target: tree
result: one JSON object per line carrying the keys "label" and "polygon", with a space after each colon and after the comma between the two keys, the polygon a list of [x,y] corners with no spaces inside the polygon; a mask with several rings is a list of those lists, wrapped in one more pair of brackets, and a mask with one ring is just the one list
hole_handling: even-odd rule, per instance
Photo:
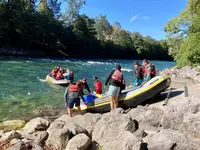
{"label": "tree", "polygon": [[101,15],[95,19],[95,23],[94,26],[96,30],[97,34],[97,39],[102,41],[105,40],[109,40],[112,32],[112,27],[108,21],[106,15],[102,16],[104,15]]}
{"label": "tree", "polygon": [[83,0],[67,0],[68,4],[68,8],[64,16],[63,17],[67,25],[70,25],[68,26],[72,25],[73,21],[75,21],[75,19],[79,16],[79,12],[83,5],[84,5],[87,3]]}
{"label": "tree", "polygon": [[119,30],[121,29],[121,24],[120,23],[116,21],[115,23],[114,21],[113,28]]}

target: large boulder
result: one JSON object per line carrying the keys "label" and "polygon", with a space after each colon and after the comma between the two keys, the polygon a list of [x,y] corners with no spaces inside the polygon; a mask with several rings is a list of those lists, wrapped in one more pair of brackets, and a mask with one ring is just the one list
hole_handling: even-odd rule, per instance
{"label": "large boulder", "polygon": [[161,120],[161,126],[165,129],[169,129],[178,130],[180,125],[181,125],[183,121],[185,116],[188,116],[188,114],[195,114],[199,112],[200,112],[200,103],[198,99],[193,97],[188,97],[190,98],[186,98],[181,101],[177,101],[171,102],[168,109],[164,114],[162,119]]}
{"label": "large boulder", "polygon": [[18,143],[13,145],[6,149],[7,150],[25,150],[26,148],[25,144],[22,142],[18,142]]}
{"label": "large boulder", "polygon": [[23,129],[25,131],[28,133],[34,133],[36,131],[46,130],[49,126],[50,122],[46,119],[40,118],[36,118],[32,120],[27,123]]}
{"label": "large boulder", "polygon": [[66,150],[87,150],[89,146],[92,142],[92,141],[89,137],[82,133],[80,134],[79,134],[73,137],[69,142],[66,148]]}
{"label": "large boulder", "polygon": [[138,141],[138,140],[132,133],[136,131],[136,126],[135,122],[129,115],[120,113],[119,109],[116,109],[116,110],[110,113],[106,114],[95,124],[93,133],[92,134],[92,139],[99,144],[102,149],[107,150],[114,150],[118,149],[123,150],[130,149],[134,144],[134,143]]}
{"label": "large boulder", "polygon": [[138,106],[137,108],[133,109],[132,110],[128,112],[128,115],[133,119],[137,120],[139,124],[139,128],[145,130],[150,130],[157,131],[160,126],[160,122],[163,116],[164,112],[164,111],[159,109],[155,107],[148,107]]}
{"label": "large boulder", "polygon": [[87,130],[87,132],[91,135],[92,132],[94,128],[94,126],[96,123],[101,117],[101,115],[99,114],[95,114],[87,113],[83,115],[77,115],[73,117],[72,118],[67,116],[68,115],[64,115],[57,119],[58,120],[65,122],[66,122],[66,124],[70,122],[72,122],[78,125]]}
{"label": "large boulder", "polygon": [[24,120],[11,120],[7,121],[0,123],[0,130],[4,130],[2,131],[6,132],[14,130],[17,130],[23,128],[26,123]]}
{"label": "large boulder", "polygon": [[200,112],[196,114],[191,114],[185,117],[184,118],[183,123],[180,125],[179,130],[180,131],[185,134],[190,135],[196,138],[200,138]]}
{"label": "large boulder", "polygon": [[[87,130],[83,128],[77,124],[72,121],[72,119],[66,115],[66,117],[62,116],[62,121],[61,119],[58,119],[51,123],[51,124],[47,131],[49,135],[49,136],[46,142],[47,146],[57,148],[57,149],[61,148],[65,148],[67,144],[71,137],[72,137],[80,133],[83,133],[88,134]],[[63,120],[64,118],[65,120],[64,122]],[[67,120],[69,121],[66,121]]]}
{"label": "large boulder", "polygon": [[0,137],[0,142],[1,142],[8,141],[6,142],[13,140],[11,139],[16,139],[14,138],[18,139],[22,137],[19,133],[13,130],[13,131],[8,132],[3,134],[1,138]]}
{"label": "large boulder", "polygon": [[144,140],[148,145],[148,150],[173,150],[171,149],[176,150],[198,150],[199,148],[199,143],[195,143],[188,138],[184,135],[183,134],[176,131],[169,129],[165,129],[167,130],[163,130],[158,133],[152,134],[150,134],[144,138]]}

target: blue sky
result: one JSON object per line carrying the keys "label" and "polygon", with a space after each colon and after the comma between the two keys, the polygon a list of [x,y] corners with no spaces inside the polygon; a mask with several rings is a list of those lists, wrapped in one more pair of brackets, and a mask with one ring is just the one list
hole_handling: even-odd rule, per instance
{"label": "blue sky", "polygon": [[[132,32],[138,31],[145,36],[148,35],[156,39],[161,39],[165,38],[165,33],[163,29],[167,21],[171,19],[173,17],[178,15],[180,11],[184,9],[186,5],[187,1],[188,0],[86,0],[86,5],[81,9],[80,14],[84,13],[90,17],[95,17],[101,14],[106,15],[108,19],[111,24],[115,22],[115,21],[119,21],[122,27],[123,28]],[[66,10],[67,8],[67,4],[63,2],[62,7],[62,11]]]}

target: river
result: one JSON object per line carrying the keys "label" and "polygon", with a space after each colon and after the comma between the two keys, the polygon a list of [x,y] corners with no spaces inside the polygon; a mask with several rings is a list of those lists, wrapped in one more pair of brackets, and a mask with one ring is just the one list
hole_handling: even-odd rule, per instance
{"label": "river", "polygon": [[[98,76],[104,84],[106,78],[110,72],[110,71],[114,69],[117,63],[121,64],[124,76],[128,85],[134,81],[134,71],[132,64],[134,60],[124,60],[114,59],[110,60],[106,59],[98,59],[93,60],[83,59],[42,59],[20,58],[0,58],[0,117],[0,121],[5,120],[22,118],[22,116],[29,116],[33,115],[33,110],[43,107],[48,107],[63,108],[64,103],[63,100],[63,96],[65,89],[65,87],[58,86],[46,83],[47,82],[41,82],[40,79],[45,79],[46,75],[51,71],[53,67],[58,65],[72,70],[75,72],[75,81],[83,77],[86,77],[90,87],[93,91],[93,82],[92,78],[95,76]],[[172,67],[176,63],[165,61],[151,61],[156,67],[156,69],[162,70],[166,68]],[[138,61],[141,62],[141,60]]]}

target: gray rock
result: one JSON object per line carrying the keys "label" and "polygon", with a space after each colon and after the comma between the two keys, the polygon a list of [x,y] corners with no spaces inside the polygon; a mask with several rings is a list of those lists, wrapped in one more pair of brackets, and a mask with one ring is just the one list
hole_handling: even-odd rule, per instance
{"label": "gray rock", "polygon": [[22,141],[19,139],[14,139],[10,141],[10,144],[13,145],[18,143]]}
{"label": "gray rock", "polygon": [[2,130],[0,130],[0,139],[1,137],[4,133],[4,131]]}
{"label": "gray rock", "polygon": [[[58,119],[51,123],[51,124],[47,131],[49,135],[48,139],[47,139],[46,143],[49,147],[52,146],[55,148],[65,148],[67,144],[71,137],[76,135],[80,133],[83,133],[88,134],[86,129],[83,128],[77,124],[74,123],[73,120],[68,117],[66,117],[62,116],[62,120],[60,119]],[[69,119],[68,122],[63,121],[65,118],[65,120]]]}
{"label": "gray rock", "polygon": [[14,130],[3,134],[1,138],[0,137],[0,142],[7,141],[11,141],[11,140],[16,138],[17,139],[21,138],[21,135],[15,131]]}
{"label": "gray rock", "polygon": [[22,138],[24,138],[34,141],[36,139],[34,135],[33,135],[21,130],[17,130],[16,132],[20,134],[21,136],[22,134]]}
{"label": "gray rock", "polygon": [[48,132],[49,134],[49,136],[46,142],[46,144],[47,146],[52,148],[55,149],[64,149],[68,143],[68,142],[70,139],[70,134],[71,134],[69,130],[66,128],[64,129],[55,129]]}
{"label": "gray rock", "polygon": [[36,118],[32,120],[27,123],[23,129],[25,131],[28,133],[35,133],[33,132],[40,130],[38,131],[45,130],[48,128],[48,127],[50,123],[49,122],[47,119],[40,118]]}
{"label": "gray rock", "polygon": [[157,129],[160,125],[160,122],[163,116],[164,112],[161,110],[157,108],[153,107],[148,107],[138,106],[137,108],[133,109],[132,110],[128,112],[128,115],[133,119],[137,120],[139,123],[139,128],[145,130],[153,130],[153,131],[157,130],[156,127]]}
{"label": "gray rock", "polygon": [[82,116],[83,115],[77,115],[71,118],[70,118],[66,115],[64,115],[57,119],[58,120],[68,123],[68,122],[72,122],[78,125],[87,130],[87,132],[91,135],[92,132],[94,128],[94,126],[96,123],[101,117],[101,115],[99,114],[95,114],[87,113]]}
{"label": "gray rock", "polygon": [[25,144],[22,142],[20,142],[6,149],[7,150],[25,150],[26,148]]}
{"label": "gray rock", "polygon": [[11,120],[7,121],[0,123],[0,130],[4,130],[2,131],[6,132],[14,130],[17,130],[23,128],[26,123],[24,120]]}
{"label": "gray rock", "polygon": [[80,134],[79,134],[75,136],[71,139],[67,145],[66,150],[87,150],[89,146],[92,142],[92,141],[89,137],[82,133]]}
{"label": "gray rock", "polygon": [[194,114],[200,112],[200,103],[198,99],[193,97],[188,97],[190,98],[185,99],[182,101],[177,101],[171,102],[170,106],[169,104],[169,109],[165,112],[162,119],[161,120],[161,126],[165,129],[169,129],[178,130],[180,125],[181,125],[183,121],[185,116],[188,116],[188,114]]}
{"label": "gray rock", "polygon": [[40,146],[38,145],[31,150],[45,150]]}
{"label": "gray rock", "polygon": [[35,144],[36,145],[43,145],[43,143],[47,140],[48,136],[48,132],[47,131],[43,131],[43,132],[38,133],[36,137]]}
{"label": "gray rock", "polygon": [[180,132],[168,129],[167,130],[163,130],[158,133],[154,134],[149,134],[146,138],[145,136],[144,140],[148,145],[148,149],[151,150],[185,150],[196,150],[198,149],[198,145],[194,145],[194,143],[189,139],[181,133],[178,133]]}
{"label": "gray rock", "polygon": [[114,111],[105,115],[95,124],[93,133],[92,134],[92,139],[98,143],[102,149],[107,150],[115,150],[117,149],[124,150],[128,149],[133,146],[136,141],[139,140],[132,134],[135,130],[136,132],[136,127],[135,123],[129,115],[125,114],[118,113]]}
{"label": "gray rock", "polygon": [[179,130],[180,131],[185,134],[190,135],[196,138],[200,138],[200,112],[196,114],[191,114],[185,117],[184,118],[183,123],[180,125]]}

